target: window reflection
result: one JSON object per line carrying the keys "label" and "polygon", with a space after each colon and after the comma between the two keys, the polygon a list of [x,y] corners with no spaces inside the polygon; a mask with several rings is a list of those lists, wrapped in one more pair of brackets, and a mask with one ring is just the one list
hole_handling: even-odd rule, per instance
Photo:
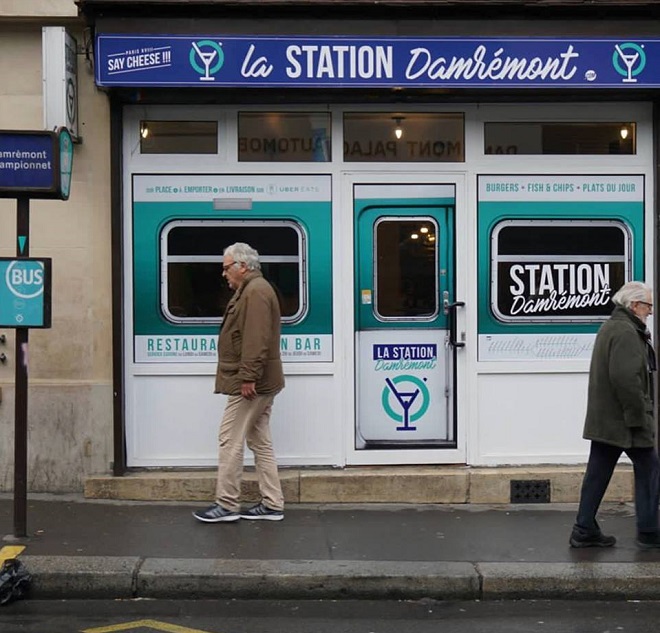
{"label": "window reflection", "polygon": [[484,134],[485,141],[484,154],[543,155],[583,155],[636,154],[636,124],[628,122],[614,123],[610,122],[596,123],[553,123],[549,122],[503,123],[494,122],[485,124]]}
{"label": "window reflection", "polygon": [[305,292],[307,269],[304,246],[305,236],[303,229],[297,223],[287,220],[264,220],[258,224],[238,221],[216,221],[176,220],[165,226],[161,240],[161,254],[166,273],[162,282],[161,311],[168,320],[179,323],[219,323],[233,293],[222,276],[223,248],[238,241],[250,243],[260,252],[261,272],[274,288],[280,302],[283,323],[293,323],[302,319],[307,306]]}
{"label": "window reflection", "polygon": [[344,118],[344,160],[348,162],[464,162],[464,116],[459,113],[345,113]]}
{"label": "window reflection", "polygon": [[256,112],[251,113],[239,113],[238,126],[239,130],[238,153],[240,161],[297,162],[327,162],[331,160],[331,117],[329,113]]}
{"label": "window reflection", "polygon": [[141,120],[140,125],[140,153],[145,154],[216,154],[218,150],[218,121],[176,121],[154,120]]}

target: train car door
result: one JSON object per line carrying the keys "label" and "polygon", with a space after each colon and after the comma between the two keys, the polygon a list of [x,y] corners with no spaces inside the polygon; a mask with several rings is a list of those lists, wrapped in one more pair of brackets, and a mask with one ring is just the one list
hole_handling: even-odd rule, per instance
{"label": "train car door", "polygon": [[457,448],[456,410],[456,354],[465,344],[456,327],[456,311],[464,307],[455,294],[455,238],[456,184],[353,184],[355,240],[356,413],[355,450],[434,449]]}

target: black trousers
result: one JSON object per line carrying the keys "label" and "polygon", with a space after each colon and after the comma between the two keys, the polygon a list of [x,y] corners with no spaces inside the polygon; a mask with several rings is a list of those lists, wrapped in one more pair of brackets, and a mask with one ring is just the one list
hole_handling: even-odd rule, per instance
{"label": "black trousers", "polygon": [[582,486],[580,502],[575,527],[586,534],[597,534],[600,530],[596,521],[596,515],[618,460],[624,450],[632,462],[634,470],[636,519],[638,532],[647,533],[655,533],[659,532],[658,519],[658,506],[660,494],[660,462],[655,448],[634,448],[624,449],[592,440],[589,459]]}

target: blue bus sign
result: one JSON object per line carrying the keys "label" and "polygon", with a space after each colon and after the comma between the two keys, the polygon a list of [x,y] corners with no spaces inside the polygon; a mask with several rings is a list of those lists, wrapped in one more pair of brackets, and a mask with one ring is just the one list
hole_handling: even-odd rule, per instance
{"label": "blue bus sign", "polygon": [[9,328],[51,328],[51,258],[0,258],[0,327]]}
{"label": "blue bus sign", "polygon": [[43,198],[68,199],[70,187],[73,153],[72,137],[64,127],[57,132],[43,131],[0,130],[0,198],[16,197],[24,195],[31,198]]}

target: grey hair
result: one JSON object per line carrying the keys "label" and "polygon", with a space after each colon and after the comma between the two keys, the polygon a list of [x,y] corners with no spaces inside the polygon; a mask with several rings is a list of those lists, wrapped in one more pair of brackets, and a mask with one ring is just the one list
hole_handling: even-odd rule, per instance
{"label": "grey hair", "polygon": [[635,281],[630,281],[625,284],[616,292],[612,298],[613,303],[626,308],[630,308],[631,304],[636,301],[646,301],[650,292],[652,294],[652,288],[643,282]]}
{"label": "grey hair", "polygon": [[259,255],[257,251],[246,243],[237,242],[225,248],[223,255],[232,257],[235,262],[246,264],[247,270],[260,270]]}

